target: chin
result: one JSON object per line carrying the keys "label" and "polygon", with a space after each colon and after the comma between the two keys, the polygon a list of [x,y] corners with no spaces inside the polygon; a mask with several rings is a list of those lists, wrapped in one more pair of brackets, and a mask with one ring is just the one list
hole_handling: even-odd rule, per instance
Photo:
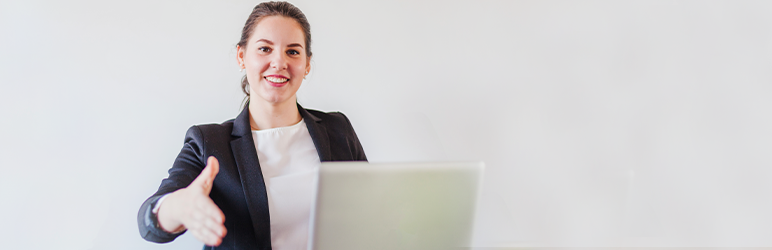
{"label": "chin", "polygon": [[260,101],[262,101],[268,104],[272,104],[273,105],[283,103],[291,100],[294,95],[294,92],[291,96],[288,92],[290,91],[281,91],[276,89],[272,89],[272,86],[267,89],[261,89],[262,91],[255,93],[253,89],[251,96],[254,97],[259,97]]}
{"label": "chin", "polygon": [[260,99],[270,104],[278,104],[283,103],[290,100],[292,98],[290,97],[286,97],[279,95],[260,95]]}

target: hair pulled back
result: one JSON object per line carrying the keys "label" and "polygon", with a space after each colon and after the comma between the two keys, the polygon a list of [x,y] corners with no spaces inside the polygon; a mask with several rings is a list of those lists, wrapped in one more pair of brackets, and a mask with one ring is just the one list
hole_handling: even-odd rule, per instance
{"label": "hair pulled back", "polygon": [[[264,2],[257,5],[249,16],[242,30],[241,38],[237,45],[242,48],[246,48],[249,39],[257,24],[262,18],[272,16],[281,16],[291,18],[298,22],[301,27],[304,34],[305,42],[305,50],[307,57],[311,57],[311,38],[310,25],[306,17],[300,9],[290,3],[282,1],[273,1],[269,2]],[[244,93],[249,97],[249,84],[246,75],[242,77],[241,88]]]}

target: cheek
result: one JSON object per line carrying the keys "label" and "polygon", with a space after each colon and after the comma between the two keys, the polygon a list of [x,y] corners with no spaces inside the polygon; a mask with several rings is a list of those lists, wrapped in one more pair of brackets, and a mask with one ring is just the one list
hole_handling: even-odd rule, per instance
{"label": "cheek", "polygon": [[269,62],[265,60],[262,60],[258,58],[256,58],[253,62],[253,68],[258,70],[263,71],[269,67]]}
{"label": "cheek", "polygon": [[305,71],[306,66],[307,62],[306,60],[298,59],[300,60],[296,60],[292,65],[293,68],[297,70],[304,71]]}
{"label": "cheek", "polygon": [[254,69],[261,69],[266,67],[268,63],[268,61],[263,57],[255,55],[251,55],[246,57],[245,56],[245,61],[246,67]]}
{"label": "cheek", "polygon": [[304,77],[305,75],[306,68],[305,63],[300,63],[294,67],[293,68],[294,73],[301,77]]}

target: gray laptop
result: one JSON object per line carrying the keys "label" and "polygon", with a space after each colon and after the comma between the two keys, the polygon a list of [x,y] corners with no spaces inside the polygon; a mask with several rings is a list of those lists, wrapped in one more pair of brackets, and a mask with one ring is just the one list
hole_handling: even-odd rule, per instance
{"label": "gray laptop", "polygon": [[471,236],[475,209],[484,166],[483,162],[465,163],[396,163],[326,162],[320,167],[316,200],[311,216],[310,234],[308,247],[312,250],[383,249],[455,249],[468,247]]}

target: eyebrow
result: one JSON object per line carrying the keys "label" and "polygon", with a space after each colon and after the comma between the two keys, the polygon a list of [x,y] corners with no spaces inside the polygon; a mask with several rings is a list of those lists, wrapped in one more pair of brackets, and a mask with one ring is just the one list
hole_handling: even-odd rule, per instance
{"label": "eyebrow", "polygon": [[[271,41],[266,39],[260,39],[255,42],[255,43],[262,42],[269,43],[267,44],[273,45],[275,44]],[[302,45],[297,43],[292,43],[294,44],[290,44],[286,47],[299,47],[303,48],[303,46]]]}

